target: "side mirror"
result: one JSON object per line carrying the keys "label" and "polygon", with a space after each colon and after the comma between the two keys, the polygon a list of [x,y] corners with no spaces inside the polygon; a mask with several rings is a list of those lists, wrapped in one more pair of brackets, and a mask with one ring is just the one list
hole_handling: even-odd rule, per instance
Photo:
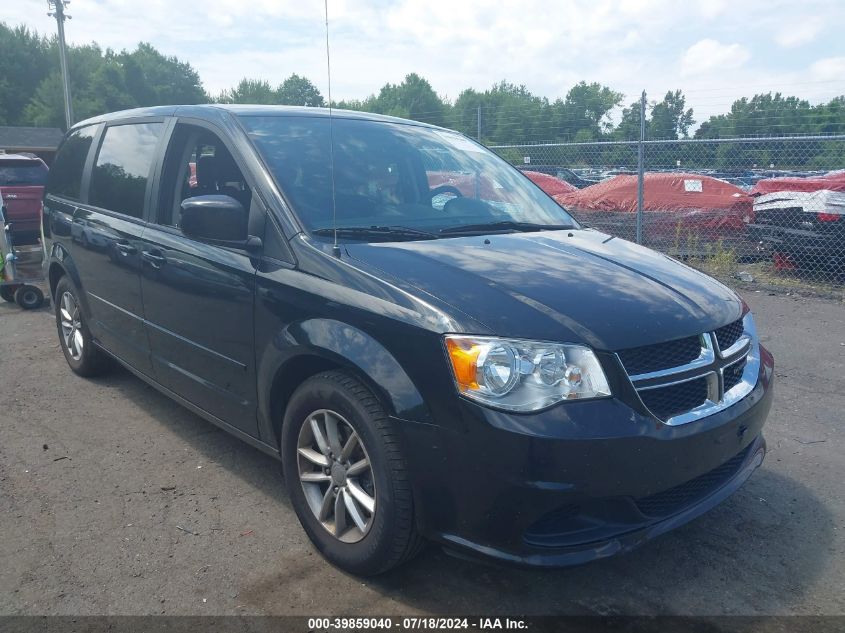
{"label": "side mirror", "polygon": [[182,201],[180,227],[183,234],[192,238],[218,245],[253,250],[261,247],[261,239],[247,235],[248,213],[239,201],[227,195],[204,195],[188,198]]}

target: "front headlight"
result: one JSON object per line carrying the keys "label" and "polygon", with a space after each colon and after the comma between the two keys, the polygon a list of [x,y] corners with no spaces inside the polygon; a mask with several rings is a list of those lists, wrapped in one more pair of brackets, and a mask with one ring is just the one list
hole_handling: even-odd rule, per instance
{"label": "front headlight", "polygon": [[513,411],[525,412],[538,410],[563,400],[595,398],[610,395],[610,390],[604,373],[593,351],[585,346],[477,336],[447,335],[445,341],[457,388],[462,395],[492,407]]}

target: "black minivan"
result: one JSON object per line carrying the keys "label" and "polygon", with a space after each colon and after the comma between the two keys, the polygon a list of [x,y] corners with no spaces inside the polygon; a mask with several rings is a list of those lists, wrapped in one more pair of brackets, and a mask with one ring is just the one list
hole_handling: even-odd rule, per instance
{"label": "black minivan", "polygon": [[291,501],[308,536],[331,563],[359,575],[380,573],[412,557],[428,539],[457,552],[536,567],[577,564],[622,552],[704,513],[734,492],[761,463],[766,449],[761,430],[772,400],[773,358],[760,344],[749,308],[731,289],[669,257],[582,226],[520,172],[479,143],[447,129],[383,116],[308,108],[215,105],[159,107],[108,114],[74,125],[59,149],[45,195],[45,222],[50,241],[49,276],[62,350],[73,372],[90,377],[118,362],[181,404],[250,444],[280,458]]}

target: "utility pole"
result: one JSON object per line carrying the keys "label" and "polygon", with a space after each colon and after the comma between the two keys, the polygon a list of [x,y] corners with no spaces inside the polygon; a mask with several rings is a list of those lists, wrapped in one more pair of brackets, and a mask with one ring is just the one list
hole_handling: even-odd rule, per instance
{"label": "utility pole", "polygon": [[67,56],[64,29],[64,23],[65,19],[71,19],[71,16],[65,14],[65,7],[69,4],[69,0],[48,0],[49,16],[56,18],[58,29],[58,39],[60,62],[63,85],[66,126],[68,130],[73,124],[73,115],[70,88],[70,80],[68,71]]}

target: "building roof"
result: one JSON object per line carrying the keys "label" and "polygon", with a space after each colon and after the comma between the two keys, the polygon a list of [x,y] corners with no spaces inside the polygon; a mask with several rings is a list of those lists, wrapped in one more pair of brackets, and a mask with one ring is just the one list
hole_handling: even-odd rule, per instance
{"label": "building roof", "polygon": [[0,149],[8,149],[30,151],[52,151],[56,150],[64,135],[60,128],[31,127],[0,126]]}

